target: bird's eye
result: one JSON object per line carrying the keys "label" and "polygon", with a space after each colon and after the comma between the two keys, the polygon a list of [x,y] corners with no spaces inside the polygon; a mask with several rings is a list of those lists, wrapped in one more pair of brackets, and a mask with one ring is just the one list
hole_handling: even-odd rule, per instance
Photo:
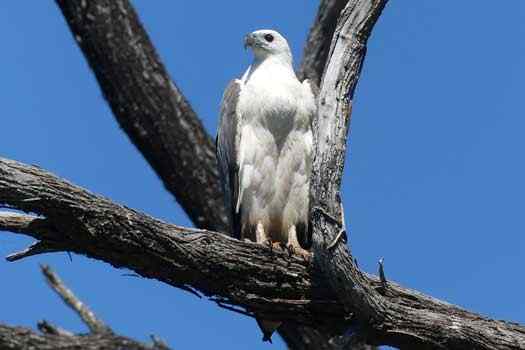
{"label": "bird's eye", "polygon": [[275,39],[274,38],[272,34],[266,34],[265,36],[264,34],[264,38],[267,42],[271,42]]}

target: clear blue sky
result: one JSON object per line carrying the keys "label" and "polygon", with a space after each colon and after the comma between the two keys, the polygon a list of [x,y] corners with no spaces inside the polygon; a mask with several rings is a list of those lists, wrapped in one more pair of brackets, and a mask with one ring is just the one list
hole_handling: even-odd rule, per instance
{"label": "clear blue sky", "polygon": [[[353,252],[364,270],[375,273],[377,259],[385,257],[387,278],[491,317],[525,323],[523,260],[525,249],[525,164],[523,160],[525,119],[523,96],[525,76],[525,3],[520,0],[507,0],[504,7],[487,1],[427,0],[393,0],[387,7],[371,39],[363,73],[355,97],[349,157],[344,180],[343,193]],[[83,57],[53,1],[24,2],[0,1],[0,30],[2,34],[0,155],[40,166],[93,191],[124,204],[178,224],[189,225],[189,221],[115,122]],[[72,263],[64,252],[30,258],[18,263],[0,262],[2,282],[0,322],[32,326],[43,317],[74,332],[87,330],[45,284],[37,264],[49,263],[84,301],[118,332],[145,341],[152,332],[165,340],[175,349],[227,348],[232,349],[284,349],[284,344],[277,338],[272,346],[260,342],[260,335],[253,320],[219,309],[215,305],[155,281],[131,277],[105,263],[74,255]],[[277,28],[290,40],[297,62],[318,4],[314,1],[206,2],[186,1],[156,2],[137,0],[135,6],[171,75],[196,109],[210,133],[215,134],[219,100],[228,80],[242,73],[252,58],[241,48],[244,33],[261,28]],[[29,244],[32,240],[0,232],[0,256],[4,256]]]}

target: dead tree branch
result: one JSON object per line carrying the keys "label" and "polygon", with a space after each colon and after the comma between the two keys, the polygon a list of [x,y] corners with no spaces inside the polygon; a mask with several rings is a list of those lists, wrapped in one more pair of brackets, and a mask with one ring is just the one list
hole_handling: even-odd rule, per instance
{"label": "dead tree branch", "polygon": [[170,350],[166,345],[153,339],[152,345],[144,344],[129,338],[114,334],[112,330],[106,326],[67,288],[56,274],[47,266],[42,266],[42,272],[51,288],[55,290],[65,303],[73,309],[81,318],[88,327],[91,332],[87,334],[80,334],[76,335],[66,330],[51,324],[45,320],[38,322],[38,328],[41,333],[38,333],[30,329],[22,327],[13,327],[0,324],[0,348],[14,350],[25,350],[29,349],[50,350],[58,349],[71,350],[83,349],[90,350],[117,349],[146,350]]}
{"label": "dead tree branch", "polygon": [[[344,330],[356,319],[360,320],[360,305],[344,296],[337,299],[317,271],[300,259],[258,244],[236,240],[222,234],[202,230],[185,228],[166,223],[112,202],[73,185],[39,168],[0,158],[0,205],[35,213],[44,216],[54,230],[34,232],[17,227],[18,233],[29,235],[39,240],[56,242],[68,250],[110,263],[116,267],[126,267],[145,277],[154,278],[179,288],[191,288],[208,296],[218,298],[224,303],[243,308],[251,313],[276,315],[281,319],[301,325],[315,325],[336,332]],[[525,327],[506,322],[491,320],[400,286],[391,281],[381,296],[376,290],[384,285],[379,278],[356,271],[360,283],[370,290],[370,297],[389,307],[381,310],[385,317],[370,320],[384,321],[382,329],[375,323],[358,323],[366,326],[367,335],[376,343],[413,348],[441,348],[438,342],[449,341],[445,346],[455,350],[453,340],[465,348],[482,349],[496,348],[509,349],[523,349],[525,342]],[[322,225],[322,230],[333,230],[331,220]],[[334,250],[334,260],[344,246],[340,243]],[[34,219],[27,217],[17,221],[30,222]],[[12,223],[7,226],[0,226],[0,230],[12,228]],[[488,345],[480,345],[480,338]],[[412,319],[418,322],[415,329]],[[435,337],[426,341],[425,337]],[[420,341],[410,343],[415,338]]]}
{"label": "dead tree branch", "polygon": [[169,76],[129,0],[56,0],[76,42],[86,58],[115,117],[122,128],[162,180],[165,186],[175,197],[197,227],[219,231],[228,232],[219,181],[213,142],[189,103]]}
{"label": "dead tree branch", "polygon": [[60,296],[64,303],[70,307],[76,312],[92,333],[100,333],[111,332],[111,329],[98,319],[92,311],[74,295],[72,291],[66,287],[59,277],[53,272],[49,266],[43,265],[45,266],[41,266],[42,272],[49,286]]}
{"label": "dead tree branch", "polygon": [[[66,250],[108,262],[114,266],[130,268],[142,276],[157,279],[174,286],[200,292],[207,296],[220,297],[223,304],[240,306],[251,312],[256,312],[260,315],[267,313],[278,315],[284,320],[298,321],[305,324],[338,323],[342,315],[340,306],[326,288],[312,284],[310,269],[302,259],[290,257],[284,252],[272,251],[258,244],[239,241],[215,232],[181,227],[166,223],[112,202],[73,185],[39,168],[0,158],[0,204],[44,216],[46,218],[18,217],[15,221],[25,223],[17,226],[15,231],[32,236],[40,242],[62,247]],[[45,220],[52,230],[32,231],[27,223],[37,220]],[[13,229],[13,222],[4,218],[0,222],[8,222],[1,229]],[[12,217],[12,212],[0,217]]]}
{"label": "dead tree branch", "polygon": [[0,345],[1,349],[18,350],[36,349],[41,350],[54,350],[58,349],[65,350],[76,350],[80,349],[87,350],[100,350],[115,349],[138,350],[165,350],[165,348],[161,348],[155,345],[147,345],[125,337],[109,333],[102,334],[98,333],[71,336],[59,334],[48,334],[46,333],[40,334],[28,328],[22,327],[13,327],[0,324]]}
{"label": "dead tree branch", "polygon": [[[366,43],[373,27],[388,0],[351,0],[344,9],[338,22],[321,87],[317,125],[317,155],[315,159],[312,184],[314,207],[312,218],[314,229],[314,245],[315,261],[344,305],[348,315],[352,315],[359,334],[372,344],[389,345],[405,349],[525,349],[525,328],[514,324],[489,320],[476,315],[463,312],[461,317],[456,312],[449,313],[397,302],[382,295],[359,270],[345,244],[337,244],[334,249],[326,249],[339,233],[343,224],[339,190],[343,169],[353,96],[366,52]],[[381,291],[385,292],[385,283],[381,280]]]}
{"label": "dead tree branch", "polygon": [[307,78],[315,82],[318,87],[320,84],[322,75],[325,68],[332,39],[338,19],[342,10],[348,2],[348,0],[321,0],[316,17],[309,33],[303,52],[303,59],[298,74],[301,80]]}

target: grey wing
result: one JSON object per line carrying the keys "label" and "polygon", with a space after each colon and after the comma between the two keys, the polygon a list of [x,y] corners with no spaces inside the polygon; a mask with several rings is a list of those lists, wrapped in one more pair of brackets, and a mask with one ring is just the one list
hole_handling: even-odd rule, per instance
{"label": "grey wing", "polygon": [[219,123],[216,141],[217,158],[219,167],[219,172],[222,184],[226,208],[229,216],[230,226],[233,232],[233,236],[239,239],[241,235],[240,213],[235,211],[239,193],[239,183],[238,179],[239,169],[238,150],[239,152],[240,129],[239,127],[240,117],[237,112],[237,105],[241,89],[241,81],[236,79],[229,83],[224,93],[221,105]]}
{"label": "grey wing", "polygon": [[[315,149],[317,137],[316,133],[318,128],[316,128],[317,122],[316,120],[317,116],[317,102],[319,94],[319,88],[313,80],[305,79],[302,83],[304,87],[308,89],[311,93],[313,97],[315,104],[315,108],[312,112],[313,114],[310,119],[314,142],[314,152],[315,154]],[[305,250],[311,248],[312,242],[312,226],[309,221],[304,227],[297,227],[297,237],[300,244]],[[309,203],[312,204],[312,198],[310,198]]]}

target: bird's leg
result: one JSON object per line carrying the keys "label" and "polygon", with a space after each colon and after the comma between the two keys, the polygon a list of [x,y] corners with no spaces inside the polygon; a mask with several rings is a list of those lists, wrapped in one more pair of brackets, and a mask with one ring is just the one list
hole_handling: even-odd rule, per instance
{"label": "bird's leg", "polygon": [[273,242],[269,236],[266,232],[262,223],[258,222],[256,229],[256,242],[267,246],[271,249],[269,250],[277,249],[281,249],[280,242]]}
{"label": "bird's leg", "polygon": [[272,249],[272,243],[265,231],[263,224],[259,221],[257,224],[256,229],[256,242],[262,244],[269,246],[270,249]]}
{"label": "bird's leg", "polygon": [[305,260],[309,260],[311,257],[311,253],[301,247],[298,241],[296,229],[296,225],[293,225],[289,228],[288,233],[288,240],[287,247],[290,255],[294,254],[301,255]]}

